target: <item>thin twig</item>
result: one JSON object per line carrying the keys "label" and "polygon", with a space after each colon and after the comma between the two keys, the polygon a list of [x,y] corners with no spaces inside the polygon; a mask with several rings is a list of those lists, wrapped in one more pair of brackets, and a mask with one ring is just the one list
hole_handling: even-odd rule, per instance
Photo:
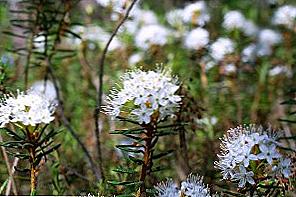
{"label": "thin twig", "polygon": [[100,58],[98,74],[99,76],[99,87],[97,91],[96,106],[94,113],[95,128],[96,144],[97,155],[99,164],[99,168],[101,172],[101,175],[103,181],[104,179],[104,175],[103,171],[102,158],[100,140],[100,130],[99,126],[100,118],[100,113],[102,101],[103,87],[104,66],[106,55],[108,51],[109,46],[116,35],[118,31],[128,17],[130,12],[137,1],[138,0],[133,0],[133,1],[128,8],[126,13],[114,30],[109,39],[103,51],[101,58]]}
{"label": "thin twig", "polygon": [[[96,180],[100,180],[101,178],[100,173],[93,160],[89,152],[83,143],[80,139],[75,130],[71,125],[71,124],[65,115],[64,111],[63,102],[61,97],[59,93],[58,80],[55,76],[54,72],[51,65],[51,60],[55,54],[56,48],[60,41],[60,34],[63,30],[64,22],[60,21],[57,33],[57,37],[55,38],[53,46],[51,50],[51,54],[49,56],[46,61],[47,69],[47,70],[49,74],[52,79],[57,96],[59,111],[59,115],[63,124],[77,142],[82,149],[82,150],[86,157],[88,161],[92,171],[93,172],[96,179]],[[78,2],[78,1],[72,4],[71,5],[71,1],[68,2],[70,3],[65,5],[66,7],[62,17],[64,19],[69,11],[70,11],[73,5],[74,4]]]}
{"label": "thin twig", "polygon": [[13,164],[11,168],[11,176],[8,182],[6,191],[5,195],[8,196],[9,196],[11,189],[12,187],[14,195],[18,195],[17,192],[15,181],[14,182],[13,176],[15,172],[15,168],[17,165],[19,161],[19,158],[15,157],[14,160]]}
{"label": "thin twig", "polygon": [[[15,184],[15,182],[13,178],[13,174],[11,168],[10,169],[10,164],[8,156],[6,152],[5,147],[1,146],[1,148],[3,155],[5,161],[9,176],[10,176],[9,181],[13,182],[12,183],[12,187],[14,195],[17,195],[17,190]],[[3,139],[0,132],[0,142],[3,142]],[[6,195],[10,195],[8,194],[10,193],[6,194]],[[8,191],[7,189],[6,192]]]}

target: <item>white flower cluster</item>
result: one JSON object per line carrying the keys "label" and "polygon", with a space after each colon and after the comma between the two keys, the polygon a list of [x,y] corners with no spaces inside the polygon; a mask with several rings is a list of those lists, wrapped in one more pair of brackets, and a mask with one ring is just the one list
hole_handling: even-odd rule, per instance
{"label": "white flower cluster", "polygon": [[255,24],[251,21],[246,19],[242,13],[238,11],[229,11],[224,15],[224,19],[223,24],[222,24],[225,29],[230,30],[238,29],[240,30],[248,36],[252,36],[256,35],[258,29]]}
{"label": "white flower cluster", "polygon": [[129,0],[96,0],[98,4],[104,7],[108,7],[112,8],[112,11],[121,13],[126,9],[128,5],[131,1]]}
{"label": "white flower cluster", "polygon": [[138,48],[146,50],[151,46],[154,45],[162,46],[166,44],[167,42],[168,37],[170,33],[170,31],[166,28],[162,26],[157,24],[152,24],[154,25],[150,25],[144,26],[140,29],[136,35],[135,40],[135,44]]}
{"label": "white flower cluster", "polygon": [[186,23],[188,23],[196,25],[203,26],[210,20],[210,16],[207,9],[206,3],[203,1],[197,1],[197,2],[190,4],[185,7],[183,11],[183,21]]}
{"label": "white flower cluster", "polygon": [[8,123],[17,123],[25,125],[29,125],[34,126],[41,123],[47,124],[54,120],[53,114],[55,110],[55,106],[42,94],[38,94],[37,92],[33,91],[28,93],[18,92],[16,96],[11,96],[7,95],[1,100],[0,107],[0,127],[4,127]]}
{"label": "white flower cluster", "polygon": [[282,40],[282,35],[277,32],[273,30],[269,29],[263,29],[259,31],[257,39],[257,43],[253,43],[249,45],[244,48],[241,54],[242,60],[244,62],[251,62],[255,60],[257,56],[258,57],[267,56],[271,55],[273,50],[273,46],[280,43]]}
{"label": "white flower cluster", "polygon": [[[274,174],[281,174],[288,179],[291,173],[289,166],[291,162],[290,158],[285,158],[278,150],[278,146],[279,144],[276,140],[276,135],[269,130],[265,131],[262,127],[257,127],[253,125],[249,126],[240,126],[228,130],[226,135],[221,139],[222,142],[220,146],[222,150],[220,155],[218,155],[219,161],[215,161],[215,167],[221,170],[223,175],[223,179],[229,179],[233,181],[239,181],[238,186],[242,188],[247,184],[245,183],[255,184],[254,178],[255,174],[252,170],[251,165],[263,165],[260,167],[264,167],[264,171],[267,172],[270,166]],[[252,161],[258,161],[253,163]]]}
{"label": "white flower cluster", "polygon": [[217,61],[221,61],[224,57],[225,55],[233,53],[234,49],[234,44],[232,40],[228,38],[218,38],[210,47],[210,53],[213,58]]}
{"label": "white flower cluster", "polygon": [[199,27],[189,32],[187,36],[185,38],[184,44],[186,48],[191,49],[198,50],[205,47],[209,42],[209,35],[208,31],[202,28]]}
{"label": "white flower cluster", "polygon": [[282,37],[281,34],[271,29],[264,29],[259,32],[257,44],[257,56],[264,56],[271,55],[272,51],[272,47],[277,44],[278,44],[282,41]]}
{"label": "white flower cluster", "polygon": [[[109,39],[110,38],[110,34],[100,27],[98,26],[93,25],[91,26],[82,26],[76,25],[78,26],[73,26],[72,31],[77,34],[80,35],[81,39],[76,38],[72,39],[68,38],[67,40],[69,44],[73,44],[73,42],[75,46],[79,46],[80,45],[82,41],[91,41],[97,43],[100,47],[104,47]],[[120,40],[115,37],[112,41],[109,46],[109,51],[113,51],[124,47],[124,45]],[[90,48],[92,47],[90,44]]]}
{"label": "white flower cluster", "polygon": [[179,27],[183,25],[183,11],[184,13],[183,9],[177,9],[169,11],[166,15],[166,19],[169,24],[173,27]]}
{"label": "white flower cluster", "polygon": [[177,79],[170,76],[168,72],[160,71],[147,71],[135,70],[130,72],[125,73],[122,78],[122,83],[123,87],[119,90],[113,89],[107,99],[107,104],[104,108],[105,113],[114,117],[121,115],[127,115],[135,120],[141,124],[149,124],[152,120],[153,117],[155,121],[161,120],[169,116],[174,114],[178,109],[181,98],[180,96],[176,95],[176,91],[180,88],[177,84]]}
{"label": "white flower cluster", "polygon": [[157,192],[157,197],[178,197],[182,196],[189,197],[210,197],[210,192],[207,185],[206,187],[203,182],[203,177],[198,176],[198,175],[195,176],[191,174],[187,177],[187,179],[181,183],[181,189],[179,190],[175,183],[170,179],[165,182],[159,183],[155,188]]}
{"label": "white flower cluster", "polygon": [[290,29],[292,29],[295,27],[296,21],[296,6],[289,5],[285,5],[281,7],[275,12],[272,20],[273,24],[280,25],[282,25]]}

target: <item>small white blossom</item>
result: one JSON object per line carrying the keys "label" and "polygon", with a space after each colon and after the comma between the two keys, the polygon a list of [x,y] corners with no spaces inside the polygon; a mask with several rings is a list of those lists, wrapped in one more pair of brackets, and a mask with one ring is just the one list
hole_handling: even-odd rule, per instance
{"label": "small white blossom", "polygon": [[296,6],[289,5],[285,5],[277,9],[277,11],[275,12],[272,20],[273,24],[279,25],[283,25],[287,27],[288,28],[293,29],[291,28],[295,27],[296,21]]}
{"label": "small white blossom", "polygon": [[140,48],[146,50],[151,46],[153,45],[157,45],[162,46],[166,44],[168,40],[169,32],[170,34],[169,30],[164,27],[160,25],[149,25],[142,27],[139,31],[135,36],[135,45]]}
{"label": "small white blossom", "polygon": [[224,67],[224,70],[225,74],[230,74],[236,72],[237,69],[236,66],[232,63],[228,64],[227,63]]}
{"label": "small white blossom", "polygon": [[118,116],[122,113],[133,119],[141,124],[149,124],[152,119],[153,114],[157,121],[161,120],[169,116],[174,114],[178,109],[181,98],[180,96],[176,95],[176,90],[177,91],[179,87],[176,79],[171,77],[169,74],[162,71],[149,71],[147,72],[139,70],[134,70],[136,71],[129,72],[123,75],[122,79],[122,83],[123,87],[119,90],[113,89],[110,94],[107,98],[107,104],[104,109],[105,113],[110,115],[114,117],[114,118]]}
{"label": "small white blossom", "polygon": [[253,185],[254,183],[255,185],[255,182],[253,178],[254,174],[252,171],[250,171],[248,172],[244,166],[239,166],[239,172],[238,172],[234,174],[234,178],[232,179],[240,181],[239,182],[238,186],[241,188],[244,187],[247,182]]}
{"label": "small white blossom", "polygon": [[[78,46],[80,45],[82,41],[90,41],[98,43],[99,46],[104,47],[109,39],[110,38],[110,34],[108,33],[100,27],[98,26],[74,26],[72,30],[75,33],[79,35],[82,39],[75,38],[71,39],[68,39],[67,41],[72,44],[74,41],[74,44]],[[111,42],[108,49],[109,51],[113,51],[120,48],[124,47],[124,44],[119,40],[115,37]]]}
{"label": "small white blossom", "polygon": [[291,169],[291,159],[289,158],[280,158],[280,161],[277,167],[277,169],[279,172],[279,173],[283,174],[283,175],[285,178],[289,178],[291,175],[292,174]]}
{"label": "small white blossom", "polygon": [[269,76],[276,76],[282,74],[284,74],[288,76],[291,76],[292,74],[289,68],[283,65],[279,65],[277,66],[276,66],[270,70],[269,71]]}
{"label": "small white blossom", "polygon": [[238,29],[242,30],[244,27],[245,20],[246,20],[242,13],[238,11],[228,11],[224,16],[223,27],[228,30]]}
{"label": "small white blossom", "polygon": [[198,50],[205,47],[208,44],[209,40],[209,35],[208,31],[202,28],[197,28],[191,31],[186,35],[185,36],[184,44],[186,48],[191,49]]}
{"label": "small white blossom", "polygon": [[123,13],[131,2],[130,0],[96,0],[98,4],[104,7],[108,7],[112,8],[112,11],[120,13]]}
{"label": "small white blossom", "polygon": [[196,2],[188,5],[184,8],[183,17],[183,21],[186,23],[188,23],[196,25],[203,26],[210,20],[210,16],[208,12],[207,7],[204,1],[198,1]]}
{"label": "small white blossom", "polygon": [[256,36],[258,32],[258,28],[252,21],[248,20],[247,19],[244,23],[244,26],[243,31],[246,36]]}
{"label": "small white blossom", "polygon": [[181,183],[181,192],[187,196],[194,197],[210,197],[210,193],[208,187],[204,185],[203,181],[203,177],[197,176],[199,175],[195,176],[191,174],[187,177],[187,179]]}
{"label": "small white blossom", "polygon": [[130,56],[128,61],[129,65],[135,65],[143,59],[143,53],[137,53],[133,54]]}
{"label": "small white blossom", "polygon": [[221,38],[217,39],[210,47],[210,53],[213,58],[217,61],[221,61],[224,57],[225,55],[233,53],[234,49],[234,45],[233,41],[228,38]]}
{"label": "small white blossom", "polygon": [[274,46],[272,45],[278,44],[282,41],[282,37],[281,34],[273,30],[269,29],[264,29],[260,31],[258,37],[258,42],[263,45]]}
{"label": "small white blossom", "polygon": [[156,188],[157,193],[157,197],[179,197],[179,191],[176,184],[174,183],[172,179],[170,179],[165,182],[158,183],[157,186],[154,186],[155,190]]}
{"label": "small white blossom", "polygon": [[241,52],[241,57],[243,62],[253,62],[255,60],[256,56],[256,44],[251,44],[249,45],[243,49],[242,54]]}
{"label": "small white blossom", "polygon": [[30,94],[32,92],[36,92],[38,94],[43,94],[50,102],[55,103],[57,102],[57,93],[53,83],[51,81],[47,80],[46,81],[42,80],[43,81],[37,81],[34,83],[32,85],[29,90]]}
{"label": "small white blossom", "polygon": [[178,27],[182,25],[183,23],[183,19],[182,21],[183,16],[184,12],[183,14],[184,10],[182,9],[177,9],[169,11],[166,15],[166,19],[169,24],[173,27]]}
{"label": "small white blossom", "polygon": [[175,183],[170,179],[168,181],[157,184],[158,185],[154,187],[157,191],[157,197],[178,197],[182,196],[195,197],[211,197],[210,192],[208,188],[208,186],[203,183],[203,177],[197,176],[199,175],[194,175],[190,174],[187,178],[186,180],[182,181],[181,185],[181,189],[179,190]]}
{"label": "small white blossom", "polygon": [[257,156],[260,160],[266,159],[269,164],[272,164],[273,163],[273,159],[281,158],[281,154],[276,150],[276,145],[274,144],[266,145],[268,144],[262,143],[259,146],[260,151],[261,151]]}

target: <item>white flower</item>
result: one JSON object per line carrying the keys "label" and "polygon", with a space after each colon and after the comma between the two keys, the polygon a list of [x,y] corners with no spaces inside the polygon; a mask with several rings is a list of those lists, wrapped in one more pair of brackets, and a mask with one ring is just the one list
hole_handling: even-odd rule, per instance
{"label": "white flower", "polygon": [[261,152],[256,156],[260,159],[266,159],[269,164],[272,164],[273,163],[273,159],[281,158],[281,154],[278,153],[276,149],[276,145],[274,144],[268,145],[263,143],[259,145],[259,148]]}
{"label": "white flower", "polygon": [[[249,126],[241,126],[228,130],[226,135],[221,139],[222,142],[220,146],[222,151],[218,156],[220,161],[215,162],[215,167],[221,170],[224,179],[230,179],[233,181],[239,181],[239,187],[244,187],[247,181],[248,182],[253,185],[254,183],[253,177],[255,172],[253,172],[250,166],[250,161],[257,161],[256,164],[266,168],[271,167],[275,171],[280,171],[279,167],[274,165],[281,162],[282,156],[277,150],[278,141],[276,141],[277,135],[269,129],[264,131],[262,127],[257,127],[253,125]],[[283,166],[288,166],[288,161],[283,162]],[[287,170],[283,171],[280,172],[287,175],[288,174]]]}
{"label": "white flower", "polygon": [[273,30],[269,29],[264,29],[260,31],[258,37],[258,42],[263,45],[272,46],[276,44],[278,44],[282,41],[282,37],[281,34]]}
{"label": "white flower", "polygon": [[99,4],[104,7],[111,7],[114,12],[117,12],[122,13],[128,6],[128,4],[132,1],[128,0],[96,0],[98,4]]}
{"label": "white flower", "polygon": [[183,23],[183,19],[182,21],[183,16],[184,12],[183,14],[184,10],[182,9],[177,9],[169,11],[166,15],[166,19],[169,24],[173,27],[178,27],[182,25]]}
{"label": "white flower", "polygon": [[241,52],[241,57],[243,62],[251,62],[255,60],[256,54],[256,44],[251,44],[249,45],[243,49],[242,54]]}
{"label": "white flower", "polygon": [[129,65],[135,65],[143,59],[143,53],[135,53],[130,56],[128,61]]}
{"label": "white flower", "polygon": [[[75,45],[80,45],[82,41],[90,41],[98,43],[100,47],[105,47],[106,44],[110,37],[110,34],[108,33],[100,27],[98,26],[74,26],[72,30],[73,32],[78,34],[83,39],[72,38],[74,39],[68,39],[67,41],[72,44],[74,40]],[[124,44],[118,40],[115,36],[109,46],[108,51],[113,51],[120,48],[124,47]]]}
{"label": "white flower", "polygon": [[237,71],[235,70],[237,70],[235,65],[232,63],[228,64],[227,63],[224,67],[224,72],[227,74],[233,73]]}
{"label": "white flower", "polygon": [[156,188],[157,193],[157,197],[179,197],[179,191],[176,185],[173,181],[174,180],[170,179],[165,182],[159,183],[158,182],[157,186],[154,186],[155,190]]}
{"label": "white flower", "polygon": [[283,25],[287,27],[288,28],[293,29],[291,28],[295,27],[296,21],[296,6],[289,5],[285,5],[281,7],[275,12],[272,20],[273,24],[279,25]]}
{"label": "white flower", "polygon": [[181,183],[181,192],[187,196],[194,197],[210,197],[210,193],[208,187],[204,185],[203,181],[203,177],[198,176],[198,175],[195,176],[191,174],[187,177],[187,179]]}
{"label": "white flower", "polygon": [[235,174],[234,175],[233,180],[238,180],[239,182],[238,186],[241,188],[244,187],[247,182],[253,185],[254,183],[255,185],[255,182],[253,178],[254,174],[252,171],[250,171],[248,172],[245,167],[241,165],[240,167],[239,165],[239,172],[238,172]]}
{"label": "white flower", "polygon": [[144,10],[140,9],[136,11],[133,17],[133,21],[134,19],[138,24],[139,26],[143,26],[155,24],[158,24],[158,20],[157,17],[153,11],[149,10]]}
{"label": "white flower", "polygon": [[281,74],[286,74],[287,76],[291,76],[292,74],[290,70],[291,69],[289,69],[285,66],[281,65],[277,65],[279,66],[276,66],[270,70],[269,71],[269,76],[275,76]]}
{"label": "white flower", "polygon": [[245,18],[241,12],[237,11],[228,11],[224,16],[223,27],[228,30],[238,29],[242,30],[244,27],[245,22]]}
{"label": "white flower", "polygon": [[136,35],[135,38],[135,45],[140,48],[146,50],[151,46],[153,45],[157,45],[162,46],[166,44],[168,39],[169,34],[169,30],[164,27],[160,25],[148,25],[143,27],[142,27]]}
{"label": "white flower", "polygon": [[162,71],[149,71],[147,72],[139,70],[134,70],[123,75],[122,79],[122,83],[123,87],[119,90],[113,89],[110,94],[107,98],[107,104],[104,108],[105,113],[110,115],[114,117],[119,116],[123,112],[128,116],[132,118],[141,124],[149,124],[151,121],[151,117],[153,114],[157,121],[174,114],[178,109],[181,98],[180,96],[176,95],[176,90],[177,91],[179,87],[176,79],[171,77],[169,74]]}
{"label": "white flower", "polygon": [[217,61],[221,61],[224,57],[225,55],[230,54],[234,51],[234,45],[233,41],[228,38],[219,38],[218,40],[211,45],[210,49],[210,53],[213,58]]}
{"label": "white flower", "polygon": [[190,23],[196,25],[203,26],[210,20],[210,16],[208,12],[207,7],[204,1],[198,1],[196,2],[188,5],[184,8],[183,17],[183,21],[186,23]]}
{"label": "white flower", "polygon": [[272,46],[265,44],[258,44],[256,47],[256,55],[260,57],[264,56],[268,56],[272,54]]}
{"label": "white flower", "polygon": [[151,116],[154,112],[155,111],[151,108],[147,108],[145,102],[143,102],[140,109],[135,109],[130,113],[134,115],[135,115],[138,120],[137,120],[140,124],[144,123],[146,124],[150,123],[151,119]]}
{"label": "white flower", "polygon": [[209,35],[208,31],[202,28],[196,28],[188,33],[185,37],[185,39],[184,44],[186,48],[191,49],[198,50],[205,47],[208,44],[209,40]]}
{"label": "white flower", "polygon": [[278,168],[279,172],[283,174],[285,178],[289,178],[291,175],[292,174],[291,169],[291,159],[289,158],[280,158],[280,163],[279,161]]}
{"label": "white flower", "polygon": [[20,123],[24,125],[30,125],[34,126],[41,123],[47,124],[54,120],[53,114],[55,110],[55,107],[50,100],[49,100],[42,94],[35,92],[30,92],[26,94],[22,92],[18,92],[18,93],[15,97],[6,95],[4,99],[1,101],[0,108],[0,124],[2,128],[8,123]]}
{"label": "white flower", "polygon": [[244,23],[244,26],[243,31],[245,35],[250,36],[256,36],[258,31],[258,27],[251,21],[250,20],[246,20]]}
{"label": "white flower", "polygon": [[134,7],[131,12],[130,15],[130,19],[128,20],[122,25],[121,30],[121,31],[125,31],[130,34],[133,35],[135,35],[141,27],[149,25],[156,25],[158,24],[158,20],[157,17],[153,11],[149,10],[144,10],[137,7]]}
{"label": "white flower", "polygon": [[38,94],[43,94],[50,102],[55,103],[57,102],[57,93],[55,89],[54,85],[51,81],[47,80],[46,81],[42,80],[43,81],[37,81],[34,83],[32,85],[29,90],[30,94],[32,92],[36,92]]}

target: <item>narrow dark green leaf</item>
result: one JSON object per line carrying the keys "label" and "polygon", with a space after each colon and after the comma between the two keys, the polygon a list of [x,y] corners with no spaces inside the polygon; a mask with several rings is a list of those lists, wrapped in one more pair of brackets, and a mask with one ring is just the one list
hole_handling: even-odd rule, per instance
{"label": "narrow dark green leaf", "polygon": [[53,57],[57,60],[71,58],[75,57],[77,54],[75,53],[67,55],[55,56]]}
{"label": "narrow dark green leaf", "polygon": [[125,136],[132,139],[138,141],[136,142],[140,142],[144,140],[140,137],[132,135],[126,134],[122,134]]}
{"label": "narrow dark green leaf", "polygon": [[174,152],[174,150],[168,150],[168,151],[161,153],[153,155],[152,158],[155,160],[168,155]]}
{"label": "narrow dark green leaf", "polygon": [[131,134],[140,134],[145,133],[145,131],[142,127],[141,129],[135,130],[116,130],[109,133],[112,134],[120,134],[124,135]]}
{"label": "narrow dark green leaf", "polygon": [[279,121],[287,122],[292,123],[296,123],[296,120],[292,120],[284,119],[279,119]]}
{"label": "narrow dark green leaf", "polygon": [[140,181],[106,181],[110,184],[116,186],[120,185],[124,186],[139,185],[143,183]]}
{"label": "narrow dark green leaf", "polygon": [[36,156],[36,158],[40,158],[47,155],[56,150],[62,145],[60,144],[58,144],[53,147],[44,152],[41,153]]}
{"label": "narrow dark green leaf", "polygon": [[292,99],[285,101],[279,104],[286,105],[295,105],[296,104],[296,100]]}
{"label": "narrow dark green leaf", "polygon": [[138,165],[142,165],[144,163],[143,160],[139,159],[129,155],[128,159],[129,157],[129,161],[130,160]]}
{"label": "narrow dark green leaf", "polygon": [[117,168],[112,170],[112,171],[120,173],[132,174],[136,174],[138,172],[136,171],[135,170],[126,168],[119,167]]}
{"label": "narrow dark green leaf", "polygon": [[67,29],[64,29],[65,32],[77,38],[81,39],[80,35],[79,35],[72,31]]}
{"label": "narrow dark green leaf", "polygon": [[18,141],[23,140],[25,140],[24,137],[23,137],[19,135],[13,131],[7,128],[3,128],[9,136],[13,137],[14,139]]}
{"label": "narrow dark green leaf", "polygon": [[23,35],[19,35],[9,31],[3,31],[4,34],[11,36],[20,38],[27,39],[27,37]]}
{"label": "narrow dark green leaf", "polygon": [[155,136],[160,136],[175,135],[179,133],[175,131],[157,131],[155,134]]}

